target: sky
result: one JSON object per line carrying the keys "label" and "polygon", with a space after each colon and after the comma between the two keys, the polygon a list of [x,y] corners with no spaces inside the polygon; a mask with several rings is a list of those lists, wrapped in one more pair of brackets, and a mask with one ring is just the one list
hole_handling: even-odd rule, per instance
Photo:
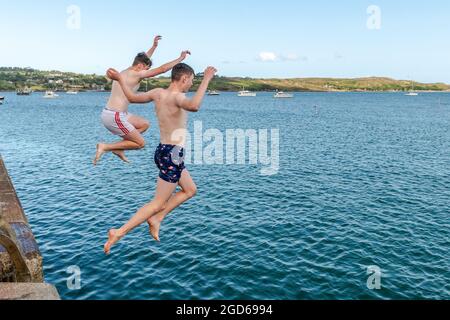
{"label": "sky", "polygon": [[244,0],[210,1],[192,0],[188,1],[170,0],[159,1],[63,0],[0,0],[0,66],[30,67],[43,70],[54,70],[102,74],[110,67],[124,69],[130,65],[136,53],[147,50],[151,47],[154,35],[160,34],[164,37],[153,58],[155,66],[177,58],[182,50],[188,49],[193,53],[186,62],[199,72],[209,65],[214,65],[222,76],[258,77],[267,78],[388,76],[397,79],[412,79],[423,82],[450,82],[450,2],[446,0],[411,1],[401,0],[347,0],[343,1],[329,0],[304,1],[300,0]]}

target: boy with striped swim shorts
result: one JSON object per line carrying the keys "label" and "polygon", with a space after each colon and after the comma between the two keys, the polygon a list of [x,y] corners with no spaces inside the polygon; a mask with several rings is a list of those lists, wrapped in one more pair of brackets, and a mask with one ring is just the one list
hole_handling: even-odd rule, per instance
{"label": "boy with striped swim shorts", "polygon": [[[142,135],[149,129],[150,125],[146,119],[132,114],[128,112],[129,103],[121,87],[117,82],[113,82],[111,94],[106,107],[102,112],[101,116],[101,120],[104,126],[113,134],[122,138],[122,141],[110,144],[104,143],[97,144],[97,151],[93,163],[97,165],[102,156],[107,152],[111,152],[125,162],[129,162],[125,155],[125,150],[137,150],[145,147],[145,141]],[[185,60],[190,51],[183,51],[179,58],[160,67],[154,69],[150,69],[152,65],[151,58],[156,49],[162,36],[156,36],[152,48],[147,52],[139,53],[135,58],[132,66],[121,72],[125,86],[134,92],[137,92],[143,79],[151,78],[164,73],[170,70],[177,64]]]}

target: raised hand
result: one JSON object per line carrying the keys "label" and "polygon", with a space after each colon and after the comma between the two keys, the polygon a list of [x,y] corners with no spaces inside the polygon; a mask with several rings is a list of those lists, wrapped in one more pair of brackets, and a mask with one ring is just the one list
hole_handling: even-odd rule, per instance
{"label": "raised hand", "polygon": [[211,66],[210,66],[206,68],[204,72],[204,79],[209,80],[209,81],[213,79],[218,70],[215,68]]}
{"label": "raised hand", "polygon": [[186,50],[182,52],[180,56],[181,59],[184,60],[187,58],[187,55],[191,55],[191,52],[188,50]]}
{"label": "raised hand", "polygon": [[119,81],[121,77],[121,74],[116,70],[112,68],[109,68],[107,71],[107,77],[111,79],[112,80]]}
{"label": "raised hand", "polygon": [[153,47],[157,47],[159,43],[159,42],[162,38],[162,36],[158,35],[156,36],[155,36],[153,44]]}

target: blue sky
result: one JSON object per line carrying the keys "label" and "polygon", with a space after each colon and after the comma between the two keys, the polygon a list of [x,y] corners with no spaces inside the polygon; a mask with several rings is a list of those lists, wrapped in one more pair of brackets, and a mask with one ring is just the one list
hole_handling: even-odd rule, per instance
{"label": "blue sky", "polygon": [[[221,75],[236,76],[291,78],[296,77],[342,77],[387,76],[399,79],[411,78],[425,82],[450,82],[450,3],[446,0],[412,1],[400,0],[349,0],[341,1],[329,0],[303,1],[297,0],[259,1],[253,0],[204,1],[197,0],[183,1],[174,0],[162,1],[142,0],[138,1],[74,0],[7,1],[0,0],[0,37],[1,41],[0,66],[29,66],[33,68],[103,74],[108,67],[126,68],[136,53],[149,48],[156,33],[164,36],[153,62],[158,65],[177,57],[183,49],[190,49],[194,55],[186,61],[199,71],[209,65],[217,66]],[[370,5],[377,5],[381,11],[381,30],[371,30],[366,26],[370,15],[366,12]],[[80,7],[80,30],[66,27],[70,14],[66,10],[71,4]]]}

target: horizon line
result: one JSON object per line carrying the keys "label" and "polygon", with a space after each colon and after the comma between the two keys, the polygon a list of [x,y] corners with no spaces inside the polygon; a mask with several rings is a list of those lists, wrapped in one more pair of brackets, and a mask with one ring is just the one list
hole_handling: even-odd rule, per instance
{"label": "horizon line", "polygon": [[[406,81],[419,83],[424,84],[439,84],[450,85],[449,83],[442,81],[424,82],[416,80],[410,79],[398,79],[394,77],[390,76],[379,76],[375,75],[367,76],[359,76],[353,77],[349,76],[341,77],[321,76],[291,77],[281,78],[283,77],[262,77],[240,76],[236,76],[218,75],[218,77],[229,78],[238,78],[260,80],[268,80],[272,79],[279,80],[302,79],[329,79],[344,80],[367,79],[388,79],[396,81]],[[71,71],[64,71],[55,69],[47,70],[34,68],[29,66],[25,67],[17,66],[0,66],[0,69],[3,68],[29,69],[44,72],[52,72],[71,73],[83,75],[87,75],[104,76],[96,73],[87,73]],[[152,78],[167,78],[168,76],[161,75]],[[107,78],[106,71],[104,77]]]}

